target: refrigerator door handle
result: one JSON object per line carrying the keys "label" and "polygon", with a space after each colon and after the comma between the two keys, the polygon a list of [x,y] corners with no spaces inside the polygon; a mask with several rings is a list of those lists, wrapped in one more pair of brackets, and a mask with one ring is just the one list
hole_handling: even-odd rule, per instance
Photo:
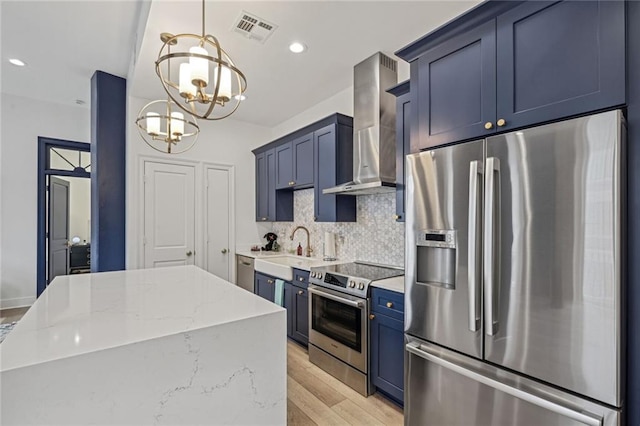
{"label": "refrigerator door handle", "polygon": [[484,252],[485,314],[485,329],[487,335],[492,336],[496,334],[498,329],[498,309],[497,292],[495,289],[498,280],[496,278],[496,262],[499,258],[499,254],[496,246],[496,240],[499,241],[499,236],[496,236],[496,232],[499,232],[499,214],[500,210],[499,205],[500,193],[495,186],[500,184],[500,162],[498,158],[492,157],[486,158],[485,185],[485,204],[484,227],[485,236],[484,241]]}
{"label": "refrigerator door handle", "polygon": [[469,330],[475,332],[479,330],[480,324],[480,317],[478,313],[480,310],[480,293],[478,290],[478,280],[479,276],[478,269],[478,253],[477,249],[478,227],[478,218],[479,212],[478,208],[479,176],[482,175],[482,167],[479,166],[480,161],[470,161],[469,180],[469,205],[468,228],[468,245],[469,249],[468,256],[468,299]]}
{"label": "refrigerator door handle", "polygon": [[585,411],[579,411],[538,396],[520,389],[518,389],[452,362],[430,353],[424,350],[419,342],[411,342],[405,345],[407,351],[421,358],[480,383],[542,408],[590,426],[602,426],[604,418]]}

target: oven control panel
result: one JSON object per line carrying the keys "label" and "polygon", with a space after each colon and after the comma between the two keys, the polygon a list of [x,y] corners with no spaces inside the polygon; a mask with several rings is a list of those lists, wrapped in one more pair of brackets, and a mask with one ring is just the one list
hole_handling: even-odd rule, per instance
{"label": "oven control panel", "polygon": [[309,282],[326,288],[330,288],[347,293],[363,297],[367,296],[368,285],[370,281],[359,278],[350,277],[329,272],[317,271],[311,271]]}

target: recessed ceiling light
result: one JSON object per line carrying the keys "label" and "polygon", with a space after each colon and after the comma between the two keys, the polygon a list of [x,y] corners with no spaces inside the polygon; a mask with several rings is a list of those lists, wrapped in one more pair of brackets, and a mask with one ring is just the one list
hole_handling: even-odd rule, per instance
{"label": "recessed ceiling light", "polygon": [[294,42],[289,45],[289,50],[294,53],[301,53],[307,50],[307,46],[302,43],[298,42]]}
{"label": "recessed ceiling light", "polygon": [[13,65],[22,67],[26,65],[24,62],[19,59],[13,58],[12,58],[8,60]]}
{"label": "recessed ceiling light", "polygon": [[237,95],[234,98],[240,101],[244,101],[246,98],[246,96],[241,94]]}

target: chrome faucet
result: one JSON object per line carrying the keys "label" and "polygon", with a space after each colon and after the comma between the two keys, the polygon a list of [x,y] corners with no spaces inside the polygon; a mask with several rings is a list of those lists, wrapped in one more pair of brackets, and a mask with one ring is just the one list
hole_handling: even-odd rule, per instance
{"label": "chrome faucet", "polygon": [[302,226],[297,226],[292,232],[290,236],[290,240],[293,240],[295,232],[299,229],[301,229],[305,231],[307,235],[307,244],[305,252],[306,253],[306,257],[310,257],[312,252],[312,250],[310,246],[310,235],[309,231],[306,227]]}

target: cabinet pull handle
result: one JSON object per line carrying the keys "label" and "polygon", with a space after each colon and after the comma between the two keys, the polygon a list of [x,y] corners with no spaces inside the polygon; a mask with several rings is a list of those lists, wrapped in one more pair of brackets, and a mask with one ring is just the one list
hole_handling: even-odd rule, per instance
{"label": "cabinet pull handle", "polygon": [[501,119],[498,120],[496,124],[498,125],[496,126],[502,127],[506,125],[506,120],[505,120],[501,118]]}
{"label": "cabinet pull handle", "polygon": [[486,122],[484,126],[485,129],[488,130],[492,129],[493,127],[493,123],[489,122]]}
{"label": "cabinet pull handle", "polygon": [[371,320],[375,319],[375,315],[374,314],[370,314],[369,317],[370,321]]}
{"label": "cabinet pull handle", "polygon": [[298,295],[303,295],[304,293],[304,291],[303,290],[299,290],[298,293]]}
{"label": "cabinet pull handle", "polygon": [[387,302],[386,304],[387,308],[393,308],[393,303],[391,302]]}

